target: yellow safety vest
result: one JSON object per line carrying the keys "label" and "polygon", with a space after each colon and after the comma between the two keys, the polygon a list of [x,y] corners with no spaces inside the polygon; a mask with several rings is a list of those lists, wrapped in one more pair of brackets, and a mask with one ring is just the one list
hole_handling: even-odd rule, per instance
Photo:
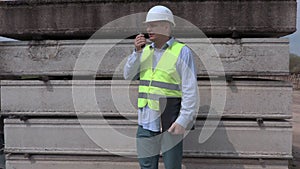
{"label": "yellow safety vest", "polygon": [[150,48],[150,44],[146,46],[141,57],[140,72],[140,79],[138,101],[138,107],[141,108],[145,107],[148,103],[150,109],[158,111],[159,109],[159,98],[164,97],[181,97],[182,93],[180,87],[181,83],[181,79],[176,69],[176,63],[178,59],[181,49],[186,45],[175,41],[170,47],[168,47],[160,59],[155,69],[152,68],[153,64],[152,58],[153,58],[154,49]]}

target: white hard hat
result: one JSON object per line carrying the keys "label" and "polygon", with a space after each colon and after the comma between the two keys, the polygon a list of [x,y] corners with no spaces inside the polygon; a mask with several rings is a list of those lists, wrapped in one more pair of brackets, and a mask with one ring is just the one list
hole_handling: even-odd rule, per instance
{"label": "white hard hat", "polygon": [[164,6],[158,5],[159,6],[155,6],[150,9],[147,14],[145,23],[156,21],[167,21],[173,24],[173,26],[175,26],[174,17],[172,11],[168,8]]}

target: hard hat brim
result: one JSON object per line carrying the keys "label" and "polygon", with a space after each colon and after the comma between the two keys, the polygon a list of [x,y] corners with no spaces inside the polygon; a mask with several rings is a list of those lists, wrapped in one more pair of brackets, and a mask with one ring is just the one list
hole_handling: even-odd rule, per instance
{"label": "hard hat brim", "polygon": [[159,20],[154,20],[144,21],[143,23],[145,24],[153,22],[157,22],[162,21],[163,22],[167,22],[171,23],[172,26],[175,27],[175,23],[173,22],[171,22],[167,20],[163,20],[157,19]]}

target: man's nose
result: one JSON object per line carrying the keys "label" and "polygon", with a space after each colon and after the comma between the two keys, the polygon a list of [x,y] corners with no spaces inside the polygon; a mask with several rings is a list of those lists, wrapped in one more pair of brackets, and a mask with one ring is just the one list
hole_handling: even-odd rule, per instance
{"label": "man's nose", "polygon": [[147,32],[151,32],[152,28],[149,26],[147,26],[147,30],[146,28]]}

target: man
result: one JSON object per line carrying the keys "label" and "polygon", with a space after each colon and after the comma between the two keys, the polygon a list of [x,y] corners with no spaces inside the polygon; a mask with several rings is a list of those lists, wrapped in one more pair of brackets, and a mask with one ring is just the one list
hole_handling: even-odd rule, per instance
{"label": "man", "polygon": [[[134,42],[135,50],[129,58],[124,68],[124,78],[133,80],[140,79],[138,106],[139,107],[138,114],[137,149],[140,167],[143,169],[157,169],[160,149],[162,152],[165,169],[181,169],[182,157],[182,137],[187,127],[194,119],[197,113],[198,95],[196,73],[196,68],[194,64],[192,51],[182,43],[180,43],[171,36],[172,29],[175,25],[173,13],[166,6],[155,6],[148,11],[146,19],[147,32],[152,43],[148,45],[144,34],[137,35]],[[161,124],[158,98],[161,97],[182,97],[180,113],[176,120],[166,132],[161,133]]]}

